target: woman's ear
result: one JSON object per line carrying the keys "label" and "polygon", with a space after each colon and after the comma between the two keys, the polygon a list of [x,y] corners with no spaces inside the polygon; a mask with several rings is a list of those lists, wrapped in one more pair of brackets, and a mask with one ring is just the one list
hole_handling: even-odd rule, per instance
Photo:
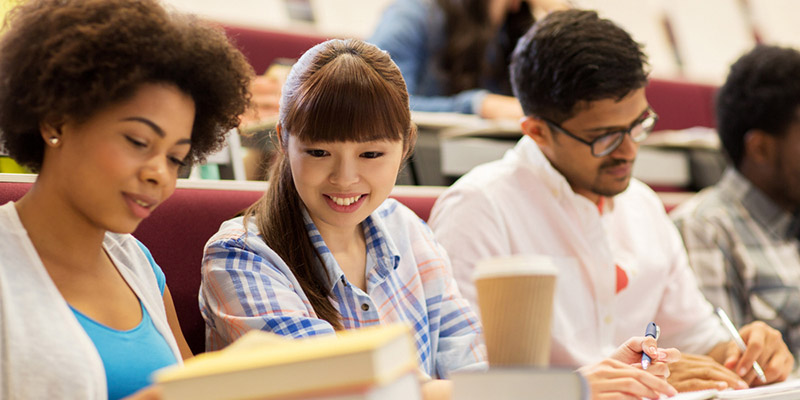
{"label": "woman's ear", "polygon": [[61,124],[56,125],[50,122],[41,122],[39,126],[40,134],[46,144],[52,147],[56,147],[60,146],[62,138],[62,134],[61,129],[63,125]]}

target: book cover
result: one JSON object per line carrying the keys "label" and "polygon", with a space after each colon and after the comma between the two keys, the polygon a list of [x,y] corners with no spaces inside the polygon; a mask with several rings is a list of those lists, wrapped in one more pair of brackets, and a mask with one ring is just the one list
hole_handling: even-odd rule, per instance
{"label": "book cover", "polygon": [[250,332],[229,347],[220,351],[205,353],[188,360],[183,366],[175,366],[156,371],[154,381],[161,386],[165,399],[228,399],[251,398],[289,399],[294,398],[325,398],[350,394],[356,395],[370,392],[374,388],[387,386],[417,369],[416,353],[409,327],[400,323],[345,331],[338,334],[298,339],[284,339],[279,336],[259,331]]}

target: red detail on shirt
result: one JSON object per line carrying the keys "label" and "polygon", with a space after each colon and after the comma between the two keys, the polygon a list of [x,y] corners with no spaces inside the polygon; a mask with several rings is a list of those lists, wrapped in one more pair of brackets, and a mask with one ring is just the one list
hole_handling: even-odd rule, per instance
{"label": "red detail on shirt", "polygon": [[616,293],[619,293],[627,287],[628,283],[628,278],[627,274],[619,265],[615,265],[616,273]]}
{"label": "red detail on shirt", "polygon": [[600,196],[596,204],[600,215],[604,214],[603,213],[603,209],[605,202],[605,197],[601,196]]}

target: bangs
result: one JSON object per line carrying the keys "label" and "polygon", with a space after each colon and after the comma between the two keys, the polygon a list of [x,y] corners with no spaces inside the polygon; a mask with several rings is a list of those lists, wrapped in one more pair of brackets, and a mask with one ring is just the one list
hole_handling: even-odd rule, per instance
{"label": "bangs", "polygon": [[286,105],[294,110],[282,123],[288,133],[305,142],[325,142],[344,141],[363,142],[377,140],[402,141],[410,128],[410,114],[404,82],[394,82],[387,80],[359,57],[351,53],[344,53],[338,55],[306,80],[297,92],[293,104]]}

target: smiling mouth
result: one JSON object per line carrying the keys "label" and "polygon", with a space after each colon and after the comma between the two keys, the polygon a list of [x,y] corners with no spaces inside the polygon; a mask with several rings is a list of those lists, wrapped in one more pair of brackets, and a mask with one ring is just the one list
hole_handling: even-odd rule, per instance
{"label": "smiling mouth", "polygon": [[140,206],[145,208],[149,208],[153,205],[151,204],[138,199],[132,199],[134,203],[135,203]]}
{"label": "smiling mouth", "polygon": [[351,197],[342,198],[328,195],[325,195],[331,200],[338,205],[343,206],[348,206],[358,201],[364,195],[359,195]]}

